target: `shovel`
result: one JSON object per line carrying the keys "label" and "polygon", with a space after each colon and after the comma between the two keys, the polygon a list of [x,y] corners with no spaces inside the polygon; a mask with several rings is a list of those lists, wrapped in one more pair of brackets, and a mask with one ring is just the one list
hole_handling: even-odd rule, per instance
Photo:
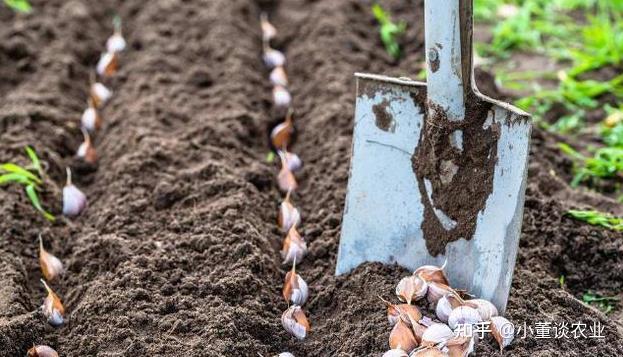
{"label": "shovel", "polygon": [[490,301],[502,312],[506,309],[521,229],[531,125],[528,114],[508,104],[487,97],[479,93],[473,81],[472,54],[472,0],[425,0],[425,36],[427,71],[427,83],[370,74],[355,74],[357,81],[357,94],[351,165],[336,270],[336,275],[347,273],[363,262],[395,263],[412,270],[425,264],[444,265],[451,286]]}

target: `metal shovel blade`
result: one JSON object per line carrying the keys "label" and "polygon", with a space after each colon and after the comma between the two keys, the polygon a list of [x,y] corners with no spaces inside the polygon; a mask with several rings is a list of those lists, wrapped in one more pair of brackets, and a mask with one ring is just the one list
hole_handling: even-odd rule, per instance
{"label": "metal shovel blade", "polygon": [[[442,52],[427,59],[441,62],[438,71],[429,70],[429,94],[425,83],[368,74],[357,74],[357,94],[351,164],[336,270],[337,274],[347,273],[363,262],[396,263],[412,270],[427,264],[441,265],[446,263],[446,272],[452,286],[494,303],[501,312],[505,310],[515,262],[521,228],[531,125],[528,114],[509,105],[484,96],[471,88],[471,66],[461,74],[461,64],[448,74],[458,76],[459,85],[468,79],[470,86],[461,87],[469,94],[458,99],[451,95],[441,98],[433,83],[439,84],[445,64],[450,70],[455,52],[449,50],[447,59]],[[451,110],[455,104],[462,116],[455,119]],[[453,0],[434,0],[435,7],[444,2]],[[451,80],[445,79],[442,83],[451,86]]]}

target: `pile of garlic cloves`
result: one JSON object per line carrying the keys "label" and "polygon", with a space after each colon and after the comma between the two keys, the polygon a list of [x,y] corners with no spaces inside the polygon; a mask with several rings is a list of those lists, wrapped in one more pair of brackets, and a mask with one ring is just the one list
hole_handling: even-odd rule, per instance
{"label": "pile of garlic cloves", "polygon": [[[279,157],[281,167],[277,175],[277,186],[285,195],[279,207],[277,223],[280,229],[285,235],[282,246],[281,255],[284,263],[292,266],[286,275],[282,292],[289,307],[282,315],[281,319],[284,330],[302,341],[310,331],[310,324],[302,308],[309,296],[309,290],[306,282],[296,270],[297,263],[302,261],[307,253],[307,244],[297,229],[301,223],[301,215],[299,210],[292,201],[292,196],[299,186],[295,175],[302,167],[302,162],[299,156],[289,151],[295,130],[294,123],[294,114],[292,106],[292,97],[288,89],[289,82],[285,68],[286,58],[283,53],[271,47],[270,42],[277,34],[277,29],[269,22],[267,14],[262,13],[260,18],[263,46],[263,61],[270,71],[269,80],[273,87],[272,93],[274,108],[281,113],[286,112],[284,120],[272,129],[270,135],[270,141],[272,148]],[[283,356],[292,354],[283,353]]]}
{"label": "pile of garlic cloves", "polygon": [[[473,353],[479,336],[473,325],[484,323],[483,330],[489,330],[499,345],[501,351],[512,342],[514,335],[514,326],[506,319],[498,315],[498,310],[491,302],[481,299],[465,299],[463,294],[451,287],[442,267],[427,265],[419,268],[411,275],[403,278],[398,284],[395,292],[401,303],[395,304],[382,299],[387,306],[387,317],[392,328],[389,339],[390,350],[385,353],[383,357],[465,357]],[[431,310],[435,310],[436,320],[423,316],[419,308],[411,304],[420,300],[425,301]]]}

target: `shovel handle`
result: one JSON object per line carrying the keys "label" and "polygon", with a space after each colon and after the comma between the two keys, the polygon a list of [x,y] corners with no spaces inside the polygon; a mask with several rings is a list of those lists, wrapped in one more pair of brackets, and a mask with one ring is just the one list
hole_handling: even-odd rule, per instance
{"label": "shovel handle", "polygon": [[425,0],[425,41],[427,70],[428,102],[437,106],[446,112],[449,120],[459,121],[464,119],[465,111],[465,103],[469,95],[473,92],[472,76],[473,71],[472,64],[473,0]]}

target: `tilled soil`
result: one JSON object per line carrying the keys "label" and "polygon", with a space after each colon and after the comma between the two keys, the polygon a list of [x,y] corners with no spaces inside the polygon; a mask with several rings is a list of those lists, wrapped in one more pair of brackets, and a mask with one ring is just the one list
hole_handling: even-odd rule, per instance
{"label": "tilled soil", "polygon": [[[0,161],[24,161],[23,146],[32,144],[43,158],[51,178],[59,184],[44,195],[45,203],[58,213],[61,199],[53,193],[63,184],[65,165],[75,167],[75,182],[89,197],[89,208],[79,219],[50,225],[35,213],[18,187],[0,190],[0,272],[0,356],[22,356],[32,344],[48,343],[65,356],[204,355],[215,356],[268,356],[287,350],[298,356],[344,356],[377,355],[386,350],[389,328],[378,294],[391,299],[396,282],[408,272],[400,268],[368,263],[347,276],[333,277],[348,172],[354,102],[354,71],[366,71],[400,76],[417,74],[421,66],[423,35],[420,1],[387,0],[390,10],[411,23],[404,45],[405,56],[396,64],[383,51],[367,1],[159,0],[149,2],[33,0],[34,13],[22,17],[0,8],[0,68]],[[518,338],[504,353],[513,356],[616,356],[623,353],[621,323],[577,299],[587,289],[607,295],[619,294],[623,283],[622,234],[582,224],[562,216],[568,208],[593,207],[623,215],[623,209],[608,197],[569,188],[570,165],[556,150],[556,138],[535,129],[534,135],[522,239],[507,315],[518,326],[537,322],[603,324],[605,339],[575,338],[552,339]],[[266,131],[277,118],[271,109],[270,91],[262,61],[258,18],[261,10],[267,10],[280,32],[275,44],[286,53],[299,133],[294,149],[306,163],[299,177],[301,189],[294,199],[303,212],[302,232],[311,251],[298,268],[311,287],[311,298],[305,306],[313,331],[302,343],[293,339],[281,328],[280,315],[287,307],[280,290],[286,269],[279,256],[281,234],[274,224],[280,195],[274,181],[276,164],[266,163]],[[81,140],[78,121],[86,101],[89,75],[111,30],[110,21],[115,11],[121,15],[129,48],[122,56],[120,72],[108,84],[116,94],[103,111],[104,127],[94,140],[101,158],[97,167],[85,166],[72,157]],[[51,252],[62,258],[69,271],[54,287],[67,305],[69,323],[58,330],[48,327],[38,309],[44,296],[39,280],[36,239],[41,232]],[[478,345],[478,355],[500,355],[488,337]],[[495,86],[487,80],[480,84],[484,92],[495,95]],[[562,289],[557,277],[567,277]]]}

